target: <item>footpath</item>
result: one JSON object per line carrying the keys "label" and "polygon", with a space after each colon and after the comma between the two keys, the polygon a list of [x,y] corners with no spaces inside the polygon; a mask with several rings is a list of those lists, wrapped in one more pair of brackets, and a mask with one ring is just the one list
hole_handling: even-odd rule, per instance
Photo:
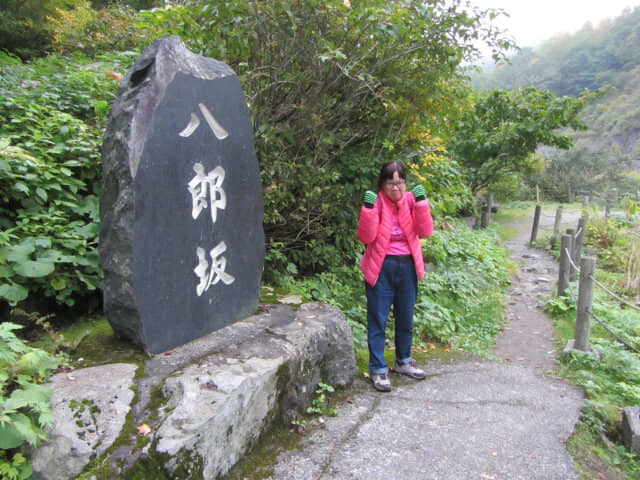
{"label": "footpath", "polygon": [[422,366],[427,372],[427,379],[419,382],[392,374],[392,393],[378,393],[364,377],[357,380],[352,397],[338,408],[337,417],[327,418],[323,428],[315,429],[303,438],[298,449],[280,453],[271,480],[535,480],[566,480],[579,478],[577,469],[567,452],[565,444],[578,420],[583,403],[583,394],[580,389],[554,375],[556,348],[550,321],[540,308],[544,299],[555,287],[558,267],[547,253],[526,247],[530,234],[524,222],[519,235],[507,245],[515,262],[521,266],[509,293],[508,323],[495,348],[496,360],[457,358],[448,362],[431,360]]}

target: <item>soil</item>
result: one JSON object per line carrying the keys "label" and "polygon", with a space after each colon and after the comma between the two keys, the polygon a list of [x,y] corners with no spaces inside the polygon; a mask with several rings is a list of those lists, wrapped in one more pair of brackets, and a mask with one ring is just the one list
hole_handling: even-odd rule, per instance
{"label": "soil", "polygon": [[505,361],[523,366],[531,367],[541,372],[556,371],[556,360],[557,344],[551,320],[543,310],[544,305],[553,293],[557,281],[558,269],[556,260],[547,251],[529,247],[531,221],[523,220],[509,225],[519,232],[515,238],[505,244],[510,253],[510,257],[520,267],[515,275],[507,298],[508,304],[507,323],[494,348],[494,353]]}

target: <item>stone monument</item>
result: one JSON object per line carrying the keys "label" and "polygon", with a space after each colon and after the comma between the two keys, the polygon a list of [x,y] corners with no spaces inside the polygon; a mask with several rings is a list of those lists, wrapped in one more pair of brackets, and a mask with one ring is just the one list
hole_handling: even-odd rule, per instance
{"label": "stone monument", "polygon": [[155,41],[136,61],[124,77],[112,109],[103,144],[103,169],[104,183],[101,201],[101,226],[100,257],[104,272],[104,312],[117,335],[133,342],[151,353],[159,353],[188,342],[254,313],[257,307],[264,256],[264,246],[262,189],[246,99],[235,72],[224,63],[192,53],[176,35]]}

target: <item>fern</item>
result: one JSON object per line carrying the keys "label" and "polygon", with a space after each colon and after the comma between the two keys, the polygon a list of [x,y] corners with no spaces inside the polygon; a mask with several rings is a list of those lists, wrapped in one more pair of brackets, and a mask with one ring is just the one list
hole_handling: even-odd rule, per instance
{"label": "fern", "polygon": [[47,380],[60,363],[59,359],[42,350],[30,347],[13,333],[22,326],[9,322],[0,323],[0,478],[10,480],[22,480],[30,477],[32,471],[30,462],[18,450],[25,444],[36,446],[47,438],[45,429],[53,423],[53,416],[50,401],[51,389],[40,384]]}

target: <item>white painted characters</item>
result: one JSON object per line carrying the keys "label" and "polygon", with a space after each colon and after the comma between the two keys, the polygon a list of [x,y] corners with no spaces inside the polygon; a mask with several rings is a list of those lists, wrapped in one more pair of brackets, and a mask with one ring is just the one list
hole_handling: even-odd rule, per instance
{"label": "white painted characters", "polygon": [[[225,178],[225,169],[220,165],[207,173],[204,166],[200,163],[195,163],[193,169],[196,174],[188,183],[188,189],[192,199],[192,217],[195,221],[204,209],[210,208],[211,221],[214,225],[218,218],[218,210],[225,210],[227,205],[225,191],[222,186]],[[207,253],[203,247],[197,246],[196,253],[198,264],[193,271],[200,280],[196,288],[196,292],[199,297],[212,286],[220,282],[228,286],[235,281],[235,277],[226,272],[227,260],[223,254],[227,249],[226,243],[222,241]],[[221,141],[229,137],[229,133],[220,125],[204,104],[199,102],[198,106],[202,115],[217,139]],[[188,139],[200,125],[200,118],[196,113],[191,113],[190,123],[178,135]]]}
{"label": "white painted characters", "polygon": [[225,171],[223,167],[219,166],[215,168],[206,175],[202,164],[196,163],[192,169],[197,173],[188,184],[188,189],[192,196],[192,219],[197,219],[203,209],[210,207],[212,221],[215,225],[217,218],[217,209],[226,209],[226,195],[222,186],[225,176]]}
{"label": "white painted characters", "polygon": [[[228,137],[229,133],[217,121],[204,104],[199,103],[198,106],[208,125],[218,140],[222,140]],[[200,125],[200,118],[195,113],[191,113],[189,124],[178,134],[181,136],[187,138],[191,136]]]}
{"label": "white painted characters", "polygon": [[227,247],[223,240],[213,249],[209,253],[211,261],[211,266],[207,260],[205,250],[200,247],[197,248],[196,253],[199,261],[198,266],[193,270],[201,280],[196,289],[197,295],[201,296],[203,292],[207,291],[211,285],[214,285],[221,281],[226,285],[233,283],[235,278],[226,272],[226,258],[222,256]]}

